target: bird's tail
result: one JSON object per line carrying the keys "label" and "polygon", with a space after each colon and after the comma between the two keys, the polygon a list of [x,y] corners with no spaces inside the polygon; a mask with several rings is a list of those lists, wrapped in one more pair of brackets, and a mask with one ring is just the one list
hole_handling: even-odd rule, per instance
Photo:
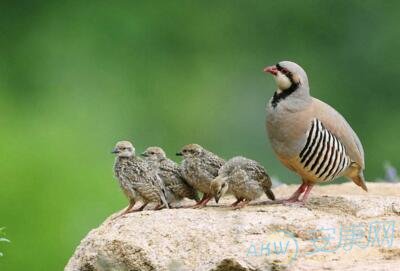
{"label": "bird's tail", "polygon": [[165,208],[169,209],[169,205],[167,201],[168,195],[168,191],[166,191],[165,187],[162,187],[161,189],[161,193],[160,197],[164,207],[167,207]]}
{"label": "bird's tail", "polygon": [[274,194],[271,189],[267,189],[265,192],[267,196],[269,199],[274,201],[276,199]]}
{"label": "bird's tail", "polygon": [[357,176],[350,177],[351,180],[356,184],[361,187],[364,191],[368,192],[368,189],[366,185],[364,176],[362,171],[361,170]]}
{"label": "bird's tail", "polygon": [[272,182],[269,176],[267,175],[266,174],[263,178],[262,182],[261,180],[261,185],[265,193],[270,200],[274,200],[276,199],[274,194],[271,189],[272,183]]}
{"label": "bird's tail", "polygon": [[168,203],[164,195],[163,197],[162,195],[161,199],[163,203],[163,204],[168,210],[170,208]]}

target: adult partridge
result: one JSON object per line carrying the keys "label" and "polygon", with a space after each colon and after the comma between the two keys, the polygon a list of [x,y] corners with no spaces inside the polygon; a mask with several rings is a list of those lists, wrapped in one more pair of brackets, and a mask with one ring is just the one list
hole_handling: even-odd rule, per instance
{"label": "adult partridge", "polygon": [[[299,202],[304,203],[307,199],[312,188],[317,183],[331,181],[342,176],[347,177],[367,192],[363,171],[365,167],[364,160],[364,152],[360,140],[343,116],[330,106],[310,95],[307,74],[298,64],[288,61],[282,61],[275,65],[265,68],[264,71],[273,75],[278,87],[267,106],[267,117],[266,126],[271,145],[279,160],[287,167],[298,174],[302,179],[302,184],[298,189],[286,202]],[[302,199],[299,197],[304,193]]]}

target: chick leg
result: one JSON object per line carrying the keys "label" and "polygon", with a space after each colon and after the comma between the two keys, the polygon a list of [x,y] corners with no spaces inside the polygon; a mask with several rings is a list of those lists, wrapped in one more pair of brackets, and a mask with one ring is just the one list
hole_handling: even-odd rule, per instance
{"label": "chick leg", "polygon": [[249,204],[250,200],[247,200],[245,199],[240,202],[233,208],[234,210],[243,208],[244,207],[248,204]]}
{"label": "chick leg", "polygon": [[196,204],[193,208],[201,208],[205,207],[208,202],[212,199],[212,196],[208,195],[209,194],[204,194],[203,198],[200,203]]}
{"label": "chick leg", "polygon": [[235,207],[244,199],[238,199],[233,203],[232,202],[231,207]]}
{"label": "chick leg", "polygon": [[135,212],[144,210],[144,209],[148,204],[149,203],[144,203],[142,206],[137,209],[129,211],[131,212]]}
{"label": "chick leg", "polygon": [[165,203],[160,203],[156,205],[153,210],[159,210],[164,208],[167,207],[167,209],[170,209],[170,205],[166,205]]}
{"label": "chick leg", "polygon": [[202,199],[194,205],[191,207],[196,208],[198,208],[196,207],[202,205],[205,200],[207,199],[208,195],[207,194],[203,194]]}
{"label": "chick leg", "polygon": [[134,206],[136,202],[134,199],[130,199],[128,207],[125,209],[126,210],[119,215],[123,215],[129,213]]}

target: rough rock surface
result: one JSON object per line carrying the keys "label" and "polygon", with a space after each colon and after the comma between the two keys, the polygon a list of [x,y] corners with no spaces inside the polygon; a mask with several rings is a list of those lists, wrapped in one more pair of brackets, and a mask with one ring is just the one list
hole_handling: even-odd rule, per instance
{"label": "rough rock surface", "polygon": [[[351,183],[337,185],[319,186],[314,189],[307,207],[272,205],[264,198],[241,210],[233,210],[227,206],[234,200],[229,197],[225,198],[219,206],[213,204],[203,209],[182,208],[157,211],[146,211],[133,213],[114,219],[115,213],[98,228],[91,231],[81,242],[66,267],[65,271],[91,271],[122,270],[126,271],[169,270],[173,271],[194,270],[232,271],[265,270],[398,270],[400,263],[400,184],[378,183],[368,183],[370,192],[366,193]],[[274,193],[280,198],[290,195],[297,187],[283,185],[274,189]]]}

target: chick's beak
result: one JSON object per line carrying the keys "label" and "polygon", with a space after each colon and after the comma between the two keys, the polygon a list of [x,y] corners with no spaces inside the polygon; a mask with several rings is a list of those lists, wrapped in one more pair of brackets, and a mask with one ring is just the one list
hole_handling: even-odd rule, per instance
{"label": "chick's beak", "polygon": [[215,198],[215,202],[218,203],[220,198],[217,196],[213,197]]}
{"label": "chick's beak", "polygon": [[271,73],[273,75],[277,75],[278,70],[277,70],[276,66],[268,66],[270,67],[266,67],[264,70],[264,72],[269,73]]}
{"label": "chick's beak", "polygon": [[176,155],[178,156],[182,156],[182,153],[181,152],[177,152]]}
{"label": "chick's beak", "polygon": [[114,148],[111,152],[112,154],[116,154],[120,152],[115,148],[115,150]]}
{"label": "chick's beak", "polygon": [[143,152],[145,153],[141,153],[141,156],[146,157],[148,156],[147,153]]}

